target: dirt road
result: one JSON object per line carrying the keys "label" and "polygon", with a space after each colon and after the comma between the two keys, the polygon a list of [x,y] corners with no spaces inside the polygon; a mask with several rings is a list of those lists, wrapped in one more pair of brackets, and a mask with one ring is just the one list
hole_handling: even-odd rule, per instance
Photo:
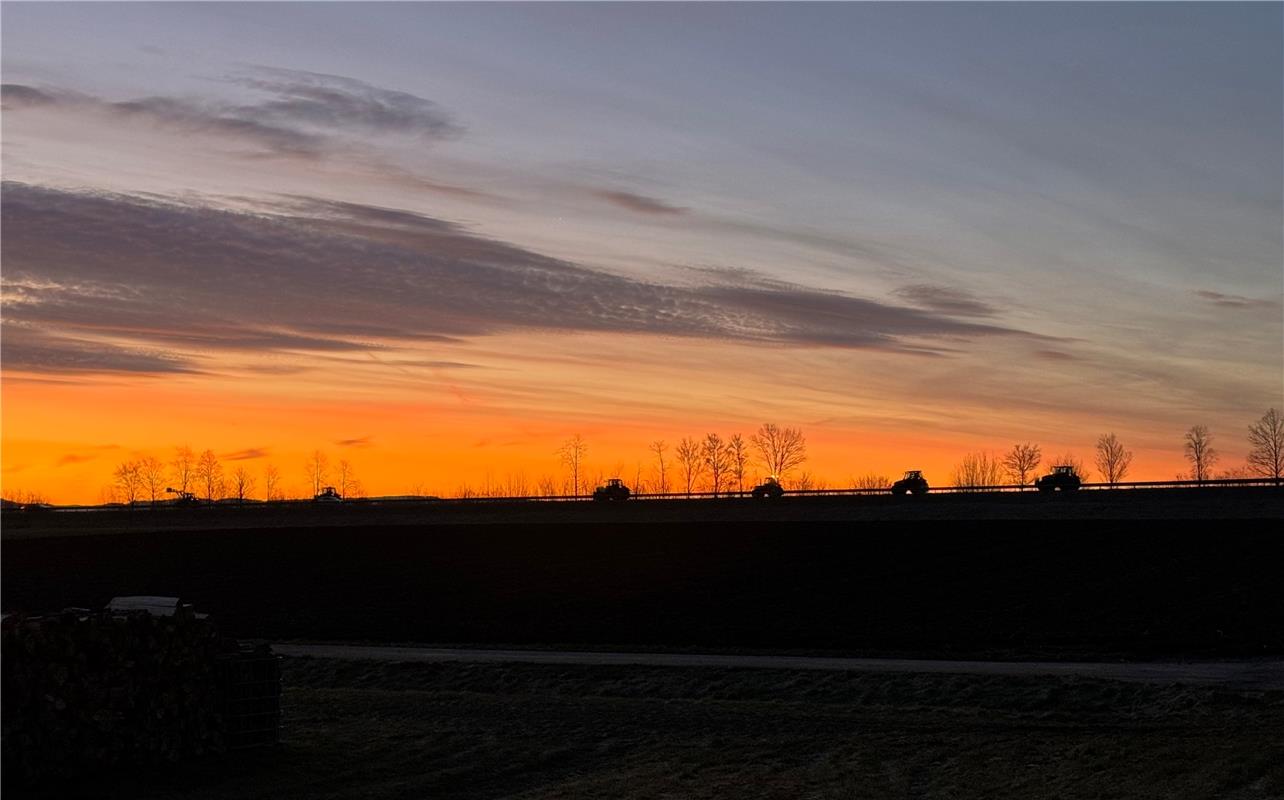
{"label": "dirt road", "polygon": [[1110,663],[1106,662],[1007,662],[752,655],[551,651],[375,646],[327,644],[277,644],[273,650],[285,656],[392,662],[449,662],[593,665],[617,665],[843,671],[916,674],[963,674],[997,676],[1046,676],[1075,677],[1158,684],[1180,683],[1252,690],[1284,689],[1284,661]]}

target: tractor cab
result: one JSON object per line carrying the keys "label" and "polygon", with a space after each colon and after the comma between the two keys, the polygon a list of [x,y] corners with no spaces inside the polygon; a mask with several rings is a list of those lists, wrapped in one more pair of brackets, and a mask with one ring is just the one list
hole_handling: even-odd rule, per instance
{"label": "tractor cab", "polygon": [[902,479],[894,483],[891,490],[894,495],[902,496],[906,494],[923,495],[929,490],[929,485],[920,470],[907,470]]}
{"label": "tractor cab", "polygon": [[775,476],[770,476],[762,483],[755,487],[752,491],[752,497],[758,499],[777,499],[783,496],[784,490]]}
{"label": "tractor cab", "polygon": [[333,486],[325,486],[322,491],[314,496],[314,502],[341,502],[343,498]]}
{"label": "tractor cab", "polygon": [[601,501],[616,501],[628,499],[631,494],[630,490],[620,478],[609,478],[605,484],[596,488],[593,494],[593,499]]}
{"label": "tractor cab", "polygon": [[1051,493],[1059,491],[1063,493],[1075,492],[1079,489],[1082,481],[1073,465],[1055,465],[1051,473],[1036,480],[1034,485],[1041,493]]}

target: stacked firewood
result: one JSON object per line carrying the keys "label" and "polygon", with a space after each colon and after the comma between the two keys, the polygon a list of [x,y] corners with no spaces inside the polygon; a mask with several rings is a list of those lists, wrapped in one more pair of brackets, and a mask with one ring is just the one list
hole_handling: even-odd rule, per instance
{"label": "stacked firewood", "polygon": [[54,776],[63,779],[94,774],[113,767],[153,765],[224,749],[216,658],[222,645],[212,623],[181,605],[170,616],[156,616],[144,611],[117,612],[70,609],[60,614],[40,617],[5,616],[0,647],[3,680],[2,753],[5,782],[33,783]]}

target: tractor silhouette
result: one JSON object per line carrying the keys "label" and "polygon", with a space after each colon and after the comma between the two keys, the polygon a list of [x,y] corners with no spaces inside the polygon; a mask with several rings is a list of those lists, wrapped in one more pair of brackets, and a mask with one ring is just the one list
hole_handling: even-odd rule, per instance
{"label": "tractor silhouette", "polygon": [[621,501],[626,500],[630,497],[631,493],[630,489],[626,486],[620,478],[610,478],[604,485],[596,487],[593,493],[593,499],[596,501]]}
{"label": "tractor silhouette", "polygon": [[919,470],[905,471],[903,478],[892,485],[891,490],[893,495],[902,496],[910,492],[915,496],[926,494],[929,489],[928,483]]}
{"label": "tractor silhouette", "polygon": [[752,497],[756,499],[777,499],[783,496],[785,490],[774,476],[768,478],[752,490]]}
{"label": "tractor silhouette", "polygon": [[1035,487],[1042,493],[1052,493],[1059,490],[1064,493],[1071,493],[1077,491],[1080,487],[1082,482],[1073,465],[1059,465],[1053,467],[1053,472],[1038,479],[1034,483]]}
{"label": "tractor silhouette", "polygon": [[322,491],[314,496],[314,502],[329,503],[333,503],[342,502],[343,498],[335,488],[331,486],[325,486]]}

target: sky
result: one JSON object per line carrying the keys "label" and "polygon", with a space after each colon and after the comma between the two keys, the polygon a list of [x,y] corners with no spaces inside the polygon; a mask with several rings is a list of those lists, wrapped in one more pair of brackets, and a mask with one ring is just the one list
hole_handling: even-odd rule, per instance
{"label": "sky", "polygon": [[808,440],[807,472],[830,485],[917,468],[942,485],[964,455],[1029,441],[1090,463],[1096,437],[1112,430],[1135,454],[1131,479],[1170,479],[1183,470],[1182,435],[1193,424],[1209,426],[1224,470],[1243,464],[1247,425],[1284,401],[1284,5],[1263,3],[742,4],[6,3],[0,6],[2,281],[0,485],[62,502],[100,502],[118,463],[190,445],[258,475],[275,465],[289,494],[304,494],[308,453],[350,462],[368,494],[453,494],[463,486],[564,473],[554,451],[576,433],[587,441],[587,474],[655,482],[651,441],[752,432],[765,422],[800,428]]}

